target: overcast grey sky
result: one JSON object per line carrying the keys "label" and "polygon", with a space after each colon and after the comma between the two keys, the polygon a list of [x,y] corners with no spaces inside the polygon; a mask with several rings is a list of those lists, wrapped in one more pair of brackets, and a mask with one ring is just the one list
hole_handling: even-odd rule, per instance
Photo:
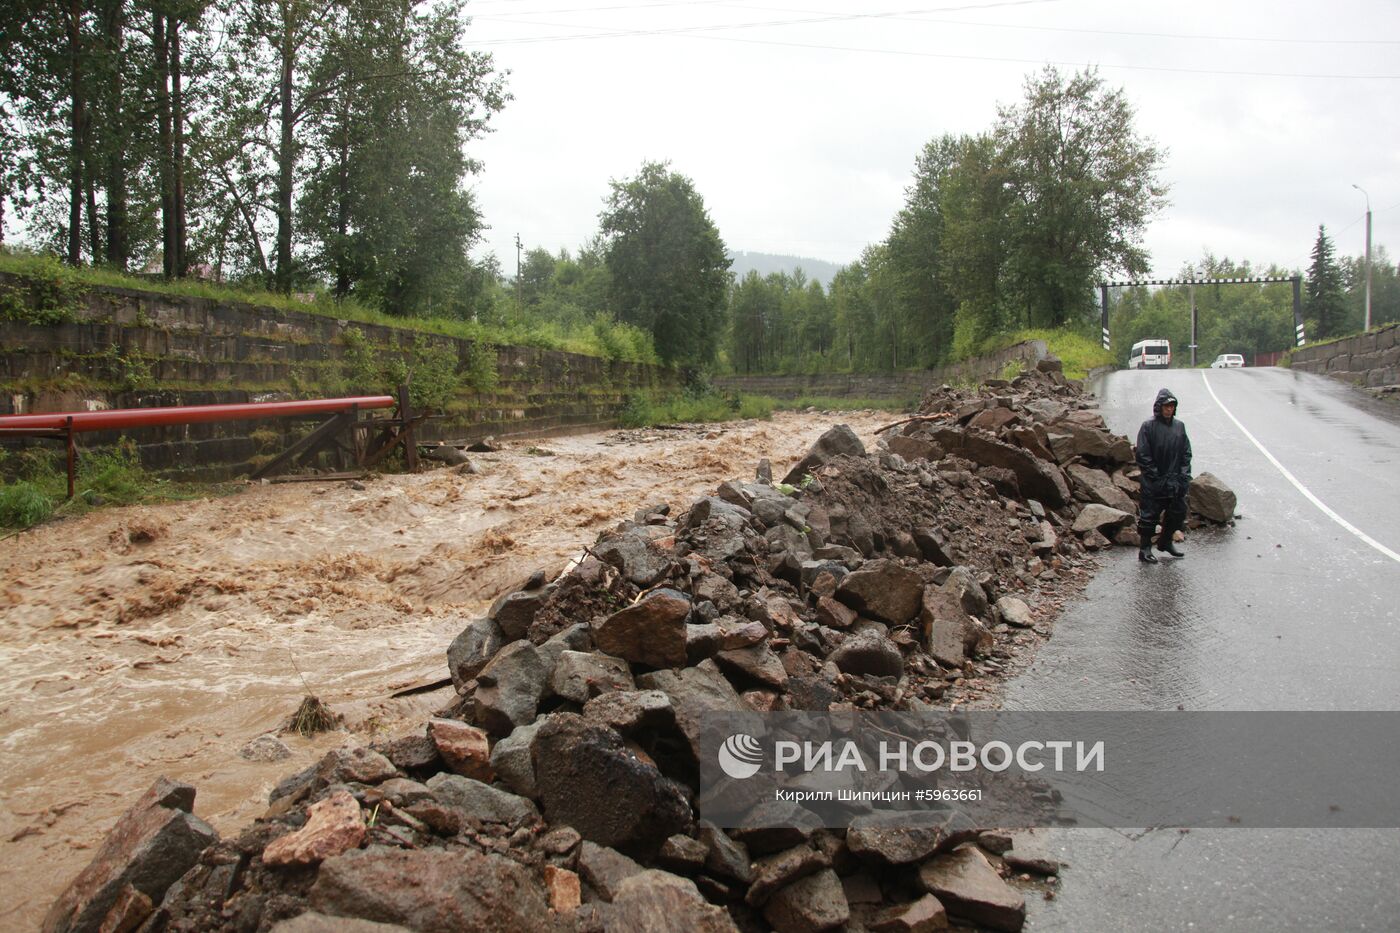
{"label": "overcast grey sky", "polygon": [[1066,71],[1093,64],[1110,86],[1124,88],[1137,113],[1137,129],[1164,145],[1171,204],[1149,227],[1146,239],[1155,275],[1172,274],[1204,253],[1303,268],[1321,222],[1345,255],[1363,252],[1365,199],[1353,183],[1370,191],[1376,243],[1383,244],[1400,221],[1400,124],[1394,116],[1400,81],[1400,4],[1394,0],[1334,0],[1328,3],[1180,0],[1171,4],[1100,0],[759,0],[471,0],[469,42],[509,70],[513,99],[494,122],[495,132],[469,150],[486,165],[472,183],[490,229],[479,252],[493,251],[513,275],[517,232],[526,248],[574,249],[594,234],[610,179],[631,177],[646,160],[666,160],[694,181],[730,249],[808,256],[845,264],[886,235],[922,144],[943,133],[975,133],[992,127],[998,104],[1018,101],[1025,76],[1050,62]]}

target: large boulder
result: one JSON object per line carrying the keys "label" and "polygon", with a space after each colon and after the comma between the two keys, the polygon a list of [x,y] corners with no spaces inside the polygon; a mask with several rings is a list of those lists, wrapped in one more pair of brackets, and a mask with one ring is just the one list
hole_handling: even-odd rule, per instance
{"label": "large boulder", "polygon": [[936,854],[975,837],[976,831],[969,820],[953,811],[942,813],[929,811],[916,813],[877,813],[858,816],[853,820],[847,832],[846,843],[852,853],[877,867],[905,865],[921,862]]}
{"label": "large boulder", "polygon": [[614,730],[593,723],[576,714],[560,713],[552,715],[536,734],[532,747],[536,784],[548,821],[567,825],[598,844],[630,851],[645,851],[657,849],[669,836],[687,829],[691,822],[691,809],[682,787],[662,775],[656,766],[634,755]]}
{"label": "large boulder", "polygon": [[687,643],[686,620],[691,610],[690,598],[676,590],[662,589],[650,594],[637,603],[592,624],[594,642],[599,650],[628,661],[656,668],[671,668],[684,666],[687,661]]}
{"label": "large boulder", "polygon": [[591,549],[599,559],[620,569],[627,580],[640,588],[644,589],[654,585],[662,579],[670,565],[670,559],[661,549],[655,546],[646,530],[640,526],[629,525],[620,532],[606,537]]}
{"label": "large boulder", "polygon": [[1190,510],[1204,518],[1219,523],[1229,522],[1233,519],[1237,505],[1237,495],[1217,477],[1210,473],[1203,473],[1193,479],[1188,492],[1188,505]]}
{"label": "large boulder", "polygon": [[967,659],[990,649],[992,641],[990,632],[965,608],[962,591],[946,584],[941,587],[926,587],[922,601],[920,623],[927,651],[941,666],[954,669],[961,668]]}
{"label": "large boulder", "polygon": [[729,676],[742,685],[752,684],[782,690],[786,687],[788,675],[780,660],[765,643],[752,646],[721,651],[715,655],[716,662]]}
{"label": "large boulder", "polygon": [[872,631],[865,631],[848,636],[836,650],[832,652],[829,659],[843,672],[848,674],[898,678],[903,674],[904,661],[899,649],[890,639]]}
{"label": "large boulder", "polygon": [[1116,485],[1107,473],[1078,463],[1071,463],[1065,469],[1076,486],[1084,491],[1090,500],[1126,512],[1134,512],[1136,507],[1130,496],[1122,489]]}
{"label": "large boulder", "polygon": [[213,828],[191,813],[196,792],[193,786],[160,778],[120,817],[87,867],[78,875],[51,906],[41,927],[44,933],[62,933],[113,928],[134,929],[164,897],[167,889],[194,865],[205,848],[219,839]]}
{"label": "large boulder", "polygon": [[737,929],[725,908],[707,903],[693,881],[655,869],[640,872],[625,879],[613,897],[605,928],[610,933],[648,933],[665,930],[681,930],[699,933],[737,933]]}
{"label": "large boulder", "polygon": [[1015,933],[1024,926],[1026,906],[1023,896],[1005,882],[976,845],[963,845],[951,852],[940,855],[920,866],[918,876],[921,886],[940,901],[952,916],[988,928]]}
{"label": "large boulder", "polygon": [[428,780],[427,785],[438,802],[464,816],[482,823],[522,824],[536,821],[539,815],[535,805],[529,800],[493,786],[460,775],[441,773]]}
{"label": "large boulder", "polygon": [[629,878],[642,873],[644,869],[631,858],[611,848],[599,845],[589,840],[583,840],[579,848],[577,859],[577,869],[582,879],[605,901],[611,902],[621,889],[621,885]]}
{"label": "large boulder", "polygon": [[449,673],[458,692],[463,692],[468,681],[472,680],[490,661],[505,643],[506,639],[498,624],[490,618],[480,618],[469,623],[450,645],[447,654]]}
{"label": "large boulder", "polygon": [[783,482],[790,485],[797,485],[801,483],[806,474],[814,472],[817,468],[829,460],[842,455],[865,456],[867,452],[865,447],[853,430],[847,425],[842,424],[831,428],[822,435],[808,452],[785,476]]}
{"label": "large boulder", "polygon": [[[1118,528],[1123,527],[1134,521],[1134,515],[1127,511],[1096,503],[1092,503],[1085,506],[1073,523],[1072,530],[1077,534],[1084,535],[1097,531],[1101,534],[1110,534]],[[1105,533],[1102,529],[1109,529]]]}
{"label": "large boulder", "polygon": [[998,441],[979,433],[944,427],[935,432],[935,439],[948,453],[955,454],[980,465],[1007,469],[1015,474],[1019,488],[1024,495],[1035,498],[1053,508],[1062,507],[1072,499],[1063,475],[1057,467],[1040,459],[1025,449]]}
{"label": "large boulder", "polygon": [[[659,690],[669,698],[677,727],[689,746],[694,762],[698,767],[706,716],[713,713],[745,714],[749,710],[738,694],[713,661],[708,660],[695,667],[677,671],[657,671],[637,677],[638,686],[646,690]],[[740,728],[741,717],[735,716],[735,730]]]}
{"label": "large boulder", "polygon": [[460,848],[408,850],[374,845],[368,849],[348,852],[324,862],[309,893],[310,906],[324,914],[398,924],[422,933],[453,933],[464,930],[498,933],[545,929],[549,923],[549,906],[544,891],[528,869],[504,857]]}
{"label": "large boulder", "polygon": [[516,728],[507,736],[497,741],[491,751],[490,765],[498,780],[513,792],[525,797],[533,798],[538,796],[531,747],[535,734],[545,720],[541,720]]}
{"label": "large boulder", "polygon": [[844,926],[850,917],[849,905],[841,882],[834,870],[828,868],[798,880],[778,891],[770,898],[764,909],[764,917],[778,933],[810,933],[834,929]]}
{"label": "large boulder", "polygon": [[540,585],[503,594],[495,601],[488,613],[488,617],[495,621],[508,641],[520,639],[525,637],[535,616],[554,591],[554,585]]}
{"label": "large boulder", "polygon": [[507,645],[477,674],[478,686],[474,696],[476,721],[493,735],[508,735],[515,727],[534,721],[540,700],[546,693],[550,672],[538,649],[528,641],[516,641]]}
{"label": "large boulder", "polygon": [[1110,432],[1103,423],[1101,416],[1091,412],[1075,411],[1064,415],[1049,426],[1051,448],[1059,462],[1064,463],[1077,456],[1086,457],[1117,463],[1130,463],[1134,458],[1132,444],[1127,438]]}
{"label": "large boulder", "polygon": [[945,456],[942,448],[935,443],[923,438],[900,435],[895,435],[888,438],[887,445],[889,450],[909,461],[922,459],[932,462],[940,460]]}
{"label": "large boulder", "polygon": [[919,602],[923,589],[923,581],[917,573],[892,560],[874,560],[866,563],[859,570],[849,573],[841,579],[836,592],[838,599],[861,613],[892,625],[907,624],[919,612]]}
{"label": "large boulder", "polygon": [[435,718],[428,721],[426,729],[429,736],[442,759],[454,773],[489,783],[495,777],[490,762],[489,738],[484,730],[456,720]]}
{"label": "large boulder", "polygon": [[631,690],[634,685],[630,670],[625,660],[596,652],[585,652],[566,650],[560,654],[551,674],[550,687],[555,695],[581,706],[598,694],[616,690]]}
{"label": "large boulder", "polygon": [[329,858],[359,847],[366,838],[366,827],[359,804],[351,794],[342,790],[308,806],[306,825],[274,840],[265,847],[262,856],[264,863],[271,866],[302,866],[318,864]]}

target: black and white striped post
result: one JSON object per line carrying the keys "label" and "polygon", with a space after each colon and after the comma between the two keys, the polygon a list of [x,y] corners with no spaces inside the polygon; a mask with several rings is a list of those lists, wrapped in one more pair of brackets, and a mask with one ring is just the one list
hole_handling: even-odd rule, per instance
{"label": "black and white striped post", "polygon": [[[1111,349],[1110,342],[1108,288],[1123,287],[1226,284],[1267,284],[1288,282],[1292,284],[1296,346],[1302,347],[1306,341],[1301,299],[1301,276],[1284,277],[1177,278],[1173,279],[1106,282],[1099,283],[1101,303],[1101,326],[1103,345],[1106,350]],[[1193,314],[1193,344],[1195,339]]]}

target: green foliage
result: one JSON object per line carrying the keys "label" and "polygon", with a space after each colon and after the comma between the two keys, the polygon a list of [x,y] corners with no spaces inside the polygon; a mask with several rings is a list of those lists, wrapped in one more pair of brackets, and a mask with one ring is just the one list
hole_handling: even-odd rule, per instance
{"label": "green foliage", "polygon": [[499,377],[498,368],[498,353],[494,346],[477,342],[467,344],[462,383],[476,393],[489,393],[497,387]]}
{"label": "green foliage", "polygon": [[611,297],[620,319],[651,333],[659,359],[668,363],[712,363],[716,356],[725,306],[729,262],[726,249],[691,179],[669,170],[664,163],[645,163],[636,178],[626,181],[614,181],[601,220],[601,232],[606,241],[606,264],[611,276]]}
{"label": "green foliage", "polygon": [[[1284,282],[1269,284],[1228,284],[1195,286],[1194,291],[1198,319],[1197,358],[1199,365],[1207,365],[1220,353],[1240,353],[1251,363],[1255,353],[1287,350],[1294,342],[1291,284]],[[1123,365],[1133,343],[1153,337],[1171,340],[1175,365],[1189,365],[1191,288],[1183,285],[1150,289],[1145,287],[1126,289],[1111,299],[1110,322],[1115,364]],[[1264,270],[1207,254],[1197,265],[1206,278],[1286,277],[1294,273],[1273,265]],[[1189,267],[1180,273],[1181,278],[1193,276]]]}
{"label": "green foliage", "polygon": [[1314,323],[1311,332],[1316,339],[1323,340],[1337,337],[1346,332],[1346,308],[1341,273],[1334,256],[1334,247],[1323,226],[1319,226],[1318,235],[1311,254],[1312,260],[1306,278],[1306,297],[1304,312],[1307,318]]}
{"label": "green foliage", "polygon": [[1147,258],[1140,243],[1148,220],[1164,205],[1165,189],[1158,176],[1164,153],[1134,130],[1133,111],[1122,91],[1108,88],[1093,70],[1066,76],[1051,67],[1026,79],[1022,101],[999,109],[996,125],[987,134],[935,137],[919,152],[903,206],[894,219],[888,237],[834,276],[828,295],[806,305],[790,300],[778,284],[747,275],[731,292],[730,362],[739,371],[847,370],[870,371],[928,367],[969,356],[1004,333],[1027,327],[1071,328],[1087,324],[1093,315],[1093,282],[1112,272],[1144,272]]}
{"label": "green foliage", "polygon": [[776,404],[774,400],[763,396],[743,395],[726,395],[713,390],[661,394],[637,393],[630,394],[619,417],[620,424],[627,428],[642,428],[661,424],[722,422],[740,419],[769,419]]}
{"label": "green foliage", "polygon": [[0,527],[17,528],[27,528],[47,520],[53,513],[53,501],[34,482],[22,480],[11,484],[0,485]]}
{"label": "green foliage", "polygon": [[[989,354],[1025,341],[1040,340],[1046,343],[1048,353],[1061,359],[1065,377],[1082,379],[1092,370],[1119,362],[1115,355],[1103,349],[1100,343],[1092,336],[1078,329],[1062,328],[1058,329],[1028,329],[997,336],[981,345],[973,355]],[[1012,378],[1023,369],[1020,363],[1012,362],[1007,364],[1002,374],[1003,378]]]}
{"label": "green foliage", "polygon": [[837,330],[836,309],[818,281],[808,281],[800,268],[791,273],[775,272],[761,278],[752,270],[730,290],[731,320],[727,355],[735,371],[747,373],[758,371],[814,371],[830,368],[834,357]]}
{"label": "green foliage", "polygon": [[[417,409],[444,410],[456,394],[464,379],[458,374],[458,358],[453,346],[430,342],[423,334],[415,337],[415,345],[407,378],[411,403]],[[494,354],[491,354],[491,380],[495,379]]]}
{"label": "green foliage", "polygon": [[[0,527],[29,527],[53,516],[79,514],[96,505],[121,505],[188,497],[190,488],[153,478],[142,467],[136,445],[124,437],[113,447],[79,451],[75,499],[66,500],[67,482],[63,455],[51,447],[30,447],[0,459]],[[198,488],[199,496],[219,491],[202,483]]]}
{"label": "green foliage", "polygon": [[369,343],[362,330],[351,326],[340,335],[344,350],[342,361],[343,378],[349,391],[371,393],[393,390],[399,383],[386,375],[384,367],[375,350]]}
{"label": "green foliage", "polygon": [[0,319],[35,325],[54,325],[72,321],[86,289],[74,269],[62,264],[53,256],[20,254],[4,266],[5,270],[26,276],[25,283],[0,283]]}
{"label": "green foliage", "polygon": [[106,352],[107,365],[116,387],[124,391],[131,391],[152,387],[155,382],[150,363],[143,355],[136,351],[125,351],[117,345],[111,345]]}

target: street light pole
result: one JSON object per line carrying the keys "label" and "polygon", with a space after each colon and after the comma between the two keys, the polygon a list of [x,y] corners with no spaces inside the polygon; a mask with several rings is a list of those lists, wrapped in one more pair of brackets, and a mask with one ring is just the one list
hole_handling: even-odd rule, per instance
{"label": "street light pole", "polygon": [[1369,202],[1369,194],[1358,185],[1353,183],[1352,187],[1362,192],[1366,199],[1365,273],[1365,330],[1369,331],[1371,327],[1371,250],[1372,228],[1372,213]]}
{"label": "street light pole", "polygon": [[1191,341],[1189,346],[1191,357],[1191,367],[1194,368],[1197,364],[1197,308],[1194,293],[1195,280],[1204,276],[1204,272],[1193,266],[1191,270],[1191,283],[1188,288],[1191,322]]}

